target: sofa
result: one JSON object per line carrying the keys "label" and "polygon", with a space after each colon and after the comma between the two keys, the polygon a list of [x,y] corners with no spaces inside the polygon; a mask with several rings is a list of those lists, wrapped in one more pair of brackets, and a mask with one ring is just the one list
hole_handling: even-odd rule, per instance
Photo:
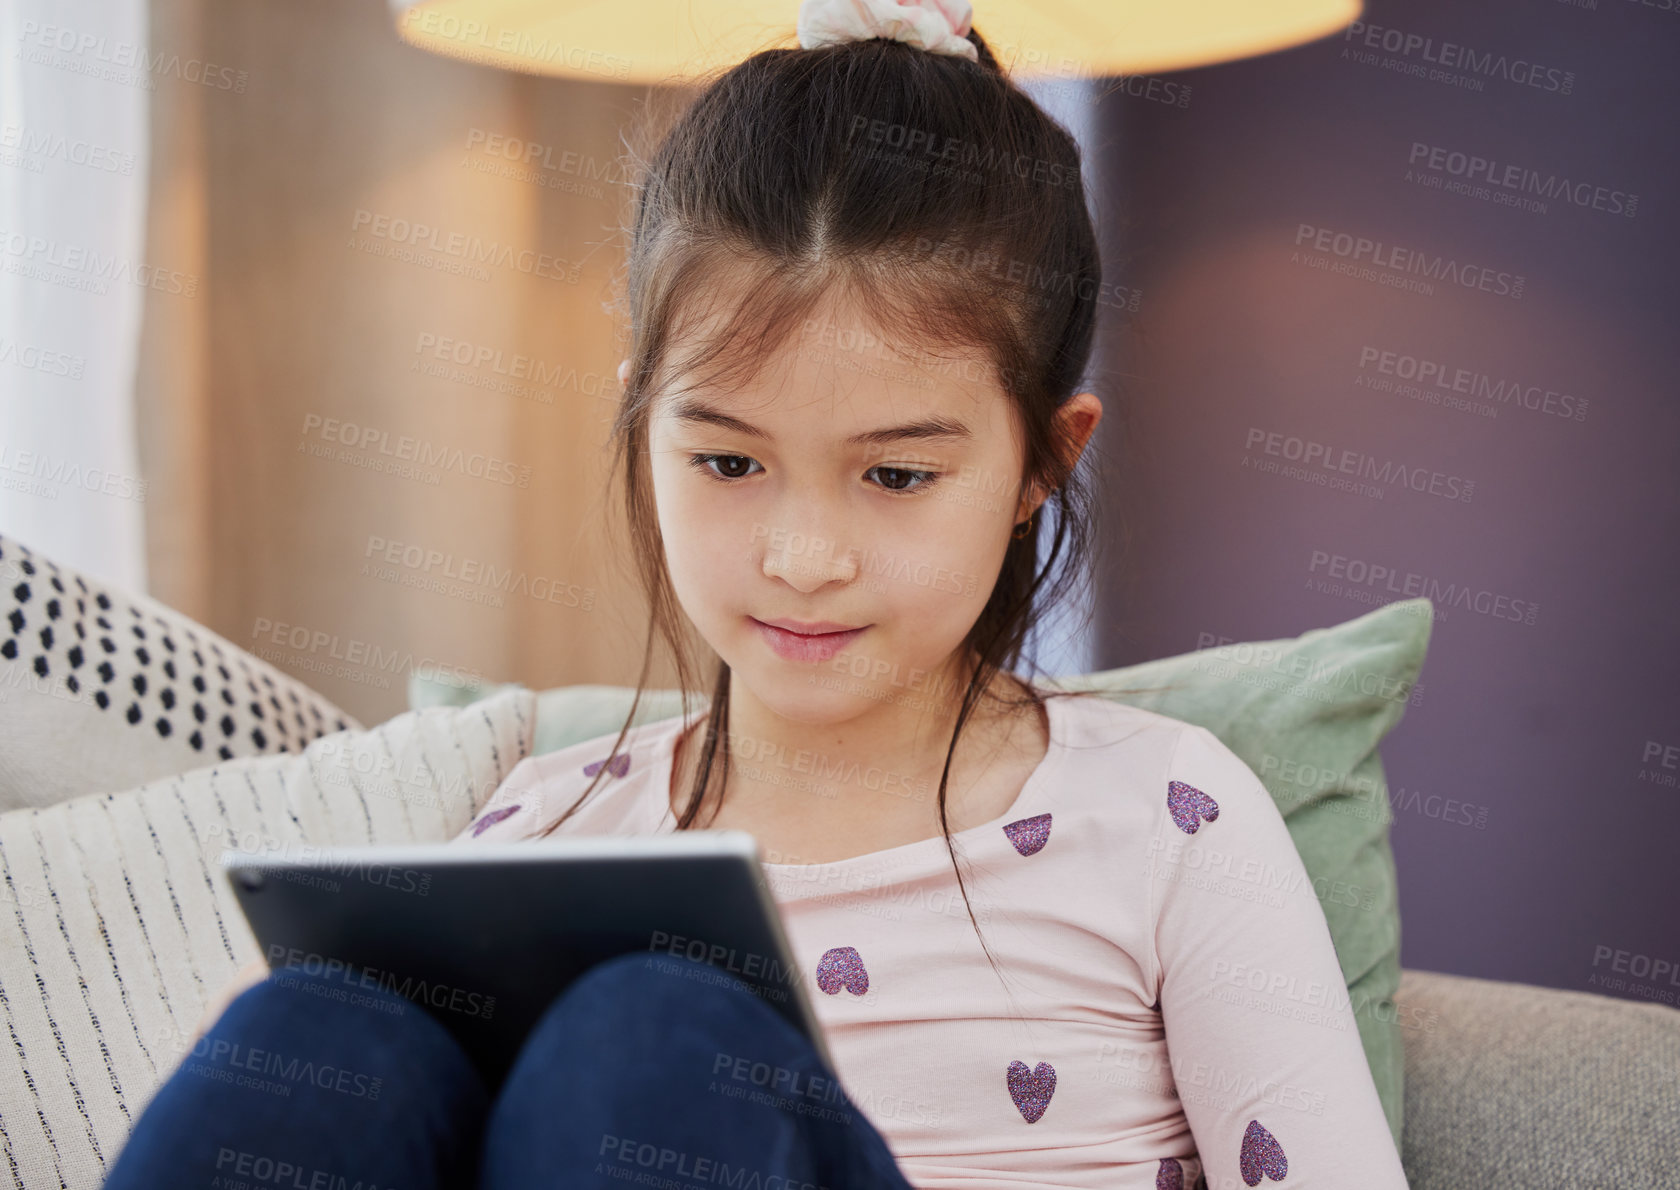
{"label": "sofa", "polygon": [[[258,949],[215,864],[225,848],[304,854],[321,846],[442,842],[458,834],[521,759],[617,728],[631,693],[619,687],[579,686],[537,692],[518,685],[440,692],[411,685],[411,709],[367,728],[265,660],[162,606],[101,585],[0,536],[0,591],[8,592],[10,637],[0,643],[0,1010],[9,1044],[0,1047],[0,1186],[97,1188],[151,1095],[184,1055],[203,1005]],[[1390,1115],[1413,1190],[1680,1187],[1680,1013],[1664,1005],[1399,967],[1396,936],[1389,952],[1399,988],[1379,1001],[1392,1016],[1366,1038],[1376,1067],[1385,1035],[1397,1039],[1404,1067],[1378,1079],[1393,1100]],[[675,714],[674,691],[645,697],[638,722]],[[1240,745],[1239,732],[1210,716],[1207,722]],[[1388,818],[1372,823],[1386,857]],[[1379,620],[1353,621],[1349,640]],[[1380,767],[1373,745],[1362,769]],[[1344,966],[1356,959],[1338,938]]]}

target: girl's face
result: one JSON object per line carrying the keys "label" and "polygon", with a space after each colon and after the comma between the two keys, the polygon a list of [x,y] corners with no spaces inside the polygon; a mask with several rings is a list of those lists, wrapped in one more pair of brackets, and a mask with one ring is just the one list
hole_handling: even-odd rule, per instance
{"label": "girl's face", "polygon": [[[895,718],[894,707],[946,711],[960,693],[957,649],[989,598],[1015,525],[1038,505],[1021,487],[1023,445],[1009,399],[978,352],[914,359],[889,346],[855,310],[831,303],[795,330],[749,385],[727,391],[684,387],[684,376],[674,376],[657,400],[650,425],[651,473],[668,567],[677,597],[697,628],[752,696],[783,718],[814,723],[849,719],[873,708]],[[808,639],[766,626],[779,621],[808,631],[857,630]]]}

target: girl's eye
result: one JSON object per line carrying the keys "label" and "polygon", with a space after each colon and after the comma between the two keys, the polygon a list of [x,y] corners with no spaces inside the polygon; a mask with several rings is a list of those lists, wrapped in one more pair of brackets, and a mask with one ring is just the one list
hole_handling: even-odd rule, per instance
{"label": "girl's eye", "polygon": [[883,485],[887,490],[897,492],[911,492],[930,486],[938,478],[939,472],[895,467],[882,465],[870,469],[882,473]]}
{"label": "girl's eye", "polygon": [[[746,477],[753,472],[742,467],[758,466],[755,461],[745,456],[710,453],[691,454],[690,463],[704,474],[725,483]],[[898,493],[907,493],[931,486],[940,476],[940,472],[879,465],[869,470],[881,473],[881,485],[885,491]]]}
{"label": "girl's eye", "polygon": [[751,464],[755,461],[743,456],[716,454],[696,454],[691,456],[690,463],[704,473],[726,482],[743,477],[751,471],[737,473],[721,474],[711,468],[712,463],[720,461],[733,471],[732,464],[743,463]]}

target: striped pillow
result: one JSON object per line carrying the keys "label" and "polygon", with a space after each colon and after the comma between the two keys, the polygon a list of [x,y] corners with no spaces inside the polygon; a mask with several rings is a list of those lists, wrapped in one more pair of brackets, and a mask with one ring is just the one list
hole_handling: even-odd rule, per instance
{"label": "striped pillow", "polygon": [[59,805],[0,813],[0,1062],[0,1147],[15,1185],[97,1189],[146,1103],[186,1052],[205,1004],[259,948],[214,865],[223,848],[300,853],[317,846],[449,841],[459,832],[533,745],[535,699],[529,690],[511,689],[469,706],[408,711],[375,728],[324,735],[296,754],[236,759],[116,793],[83,795]]}

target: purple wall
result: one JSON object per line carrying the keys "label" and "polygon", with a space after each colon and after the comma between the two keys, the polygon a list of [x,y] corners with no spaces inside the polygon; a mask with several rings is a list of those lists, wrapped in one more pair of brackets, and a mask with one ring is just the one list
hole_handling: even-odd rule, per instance
{"label": "purple wall", "polygon": [[[1425,586],[1438,611],[1419,696],[1384,746],[1399,874],[1404,966],[1680,1004],[1680,271],[1680,0],[1404,5],[1378,0],[1352,34],[1240,63],[1126,81],[1101,101],[1101,219],[1108,281],[1140,290],[1136,311],[1106,310],[1103,363],[1110,377],[1101,442],[1110,556],[1100,570],[1098,669],[1189,651],[1208,638],[1271,639],[1346,620]],[[1422,813],[1431,794],[1487,808],[1483,829]],[[1442,380],[1403,379],[1427,363]],[[1468,589],[1481,608],[1450,601]]]}

